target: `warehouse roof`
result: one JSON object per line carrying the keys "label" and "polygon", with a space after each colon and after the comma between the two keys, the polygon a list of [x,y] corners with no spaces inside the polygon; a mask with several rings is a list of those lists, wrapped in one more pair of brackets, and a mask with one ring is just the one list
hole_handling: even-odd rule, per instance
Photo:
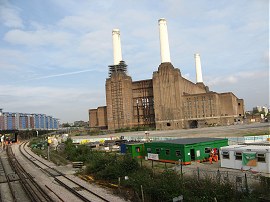
{"label": "warehouse roof", "polygon": [[161,141],[158,142],[162,143],[160,142],[165,143],[181,144],[193,144],[205,142],[215,141],[222,140],[226,140],[223,138],[224,139],[218,138],[182,138],[180,139],[176,139]]}

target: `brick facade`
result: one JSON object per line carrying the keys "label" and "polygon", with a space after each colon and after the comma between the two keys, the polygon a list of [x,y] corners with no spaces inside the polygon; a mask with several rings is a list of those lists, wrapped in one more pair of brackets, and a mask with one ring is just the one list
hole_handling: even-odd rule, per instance
{"label": "brick facade", "polygon": [[102,110],[98,108],[89,110],[89,119],[90,127],[101,127],[108,126],[109,130],[129,127],[150,126],[160,130],[192,128],[199,127],[206,127],[214,125],[224,125],[233,124],[234,122],[241,121],[244,115],[244,103],[243,99],[238,99],[232,92],[224,93],[218,93],[210,91],[203,83],[194,83],[182,77],[180,70],[176,68],[169,62],[159,64],[158,71],[153,73],[153,79],[137,81],[132,81],[131,77],[127,76],[125,72],[113,72],[106,81],[106,101],[107,107]]}

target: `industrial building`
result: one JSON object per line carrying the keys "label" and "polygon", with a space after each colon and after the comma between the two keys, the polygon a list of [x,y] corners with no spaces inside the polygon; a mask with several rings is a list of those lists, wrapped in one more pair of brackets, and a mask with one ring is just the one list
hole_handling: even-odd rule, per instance
{"label": "industrial building", "polygon": [[203,81],[200,55],[195,53],[196,83],[191,82],[182,76],[180,69],[174,67],[171,62],[166,19],[159,19],[159,26],[161,58],[161,62],[157,71],[153,72],[152,79],[133,81],[131,77],[127,73],[127,64],[122,60],[122,55],[119,29],[112,30],[113,44],[114,64],[109,66],[109,75],[106,81],[106,106],[104,106],[89,110],[89,124],[91,128],[105,128],[112,130],[123,128],[127,128],[148,126],[160,130],[179,129],[205,127],[219,125],[229,125],[237,122],[241,122],[244,116],[244,100],[238,98],[231,92],[219,93],[210,91]]}
{"label": "industrial building", "polygon": [[37,129],[37,130],[58,129],[59,127],[59,120],[51,116],[47,116],[44,114],[33,114],[23,113],[3,112],[1,108],[0,111],[0,130],[18,130]]}
{"label": "industrial building", "polygon": [[215,151],[217,153],[221,147],[228,145],[228,139],[210,138],[185,138],[181,139],[176,139],[157,142],[149,142],[144,144],[146,155],[148,159],[165,162],[173,163],[179,161],[183,164],[191,164],[192,161],[201,161],[208,160],[211,151]]}

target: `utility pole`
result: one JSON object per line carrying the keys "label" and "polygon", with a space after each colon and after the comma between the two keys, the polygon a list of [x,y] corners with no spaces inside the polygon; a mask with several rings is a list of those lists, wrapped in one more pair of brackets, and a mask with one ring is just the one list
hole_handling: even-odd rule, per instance
{"label": "utility pole", "polygon": [[138,118],[137,116],[138,120],[138,125],[137,126],[139,131],[139,124],[140,120],[139,113],[139,105],[138,107],[139,103],[139,100],[137,98],[136,102],[137,106],[137,112]]}
{"label": "utility pole", "polygon": [[47,149],[48,155],[47,153],[48,159],[49,162],[50,160],[50,145],[51,139],[50,141],[49,136],[47,136],[47,145],[48,151]]}

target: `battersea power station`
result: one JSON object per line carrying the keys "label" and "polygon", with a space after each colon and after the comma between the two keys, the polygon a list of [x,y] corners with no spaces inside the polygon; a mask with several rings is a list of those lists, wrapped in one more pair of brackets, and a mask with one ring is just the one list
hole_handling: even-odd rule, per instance
{"label": "battersea power station", "polygon": [[156,128],[158,130],[181,129],[202,127],[206,127],[216,125],[228,125],[242,121],[244,114],[244,100],[238,98],[231,92],[219,93],[211,91],[203,82],[200,55],[195,53],[196,80],[196,84],[182,77],[180,70],[174,67],[171,62],[166,19],[159,19],[159,24],[161,63],[158,68],[153,74],[151,79],[136,81],[132,81],[131,76],[127,75],[127,66],[122,57],[120,37],[120,32],[117,28],[112,30],[113,46],[114,64],[109,66],[109,75],[106,81],[106,106],[101,106],[96,109],[89,109],[89,123],[91,128],[100,128],[112,130],[124,128],[143,127],[147,126]]}

